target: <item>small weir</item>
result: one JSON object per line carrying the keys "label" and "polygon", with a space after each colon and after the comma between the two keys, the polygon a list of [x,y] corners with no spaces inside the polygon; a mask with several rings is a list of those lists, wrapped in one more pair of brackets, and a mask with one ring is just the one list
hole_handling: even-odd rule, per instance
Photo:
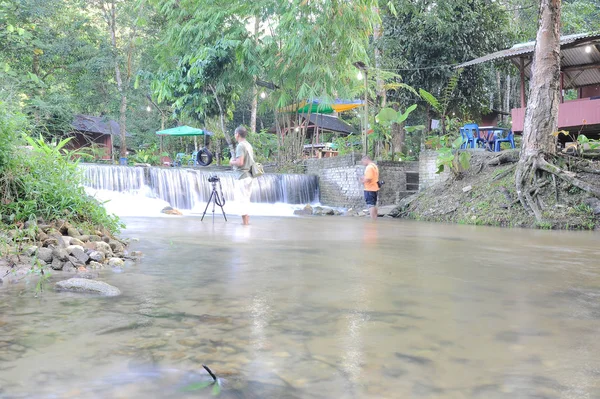
{"label": "small weir", "polygon": [[[81,164],[85,178],[85,186],[97,190],[110,191],[145,197],[157,198],[169,203],[172,207],[183,210],[190,210],[197,206],[206,203],[212,190],[212,184],[207,181],[209,177],[214,175],[219,176],[224,196],[227,201],[234,201],[236,176],[233,172],[218,170],[181,168],[141,167],[118,166],[114,165]],[[304,204],[317,202],[319,198],[318,180],[316,176],[297,174],[266,174],[255,180],[251,200],[255,203],[268,203]]]}

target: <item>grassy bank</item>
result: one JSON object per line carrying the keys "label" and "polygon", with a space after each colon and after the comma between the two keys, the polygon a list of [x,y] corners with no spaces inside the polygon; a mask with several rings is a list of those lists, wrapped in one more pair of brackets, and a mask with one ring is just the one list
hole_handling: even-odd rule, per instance
{"label": "grassy bank", "polygon": [[[8,268],[9,272],[18,265],[26,264],[31,257],[35,271],[43,270],[46,265],[35,261],[37,252],[33,248],[52,247],[58,245],[47,239],[48,226],[53,226],[57,230],[70,228],[78,232],[77,236],[90,235],[101,235],[112,239],[122,226],[117,218],[107,214],[101,203],[87,195],[82,185],[83,177],[74,160],[76,154],[66,151],[67,139],[63,141],[44,139],[40,132],[31,132],[27,117],[12,110],[7,104],[0,102],[0,267]],[[0,277],[6,277],[6,271]]]}
{"label": "grassy bank", "polygon": [[[545,221],[537,222],[532,214],[527,213],[516,198],[515,178],[516,156],[505,157],[500,165],[498,159],[491,154],[473,157],[470,169],[459,176],[453,176],[447,181],[426,189],[411,197],[404,199],[400,205],[391,215],[398,217],[403,217],[417,220],[475,225],[548,229],[593,230],[600,227],[600,201],[576,188],[559,181],[541,179],[538,185]],[[598,175],[579,176],[588,181],[597,181]]]}

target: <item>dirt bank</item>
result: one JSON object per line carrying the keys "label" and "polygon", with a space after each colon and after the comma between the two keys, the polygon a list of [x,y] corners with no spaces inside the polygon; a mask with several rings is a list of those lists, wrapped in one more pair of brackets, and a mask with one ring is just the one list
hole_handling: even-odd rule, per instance
{"label": "dirt bank", "polygon": [[[515,184],[515,170],[518,152],[503,154],[502,160],[492,153],[482,154],[473,157],[470,169],[461,175],[429,188],[403,200],[397,208],[390,215],[418,220],[457,223],[462,224],[555,229],[592,230],[600,228],[600,201],[577,188],[570,186],[559,180],[546,176],[540,178],[538,192],[543,211],[544,221],[537,222],[532,214],[527,213],[517,199]],[[600,184],[600,175],[583,173],[578,175],[581,179],[593,183]]]}

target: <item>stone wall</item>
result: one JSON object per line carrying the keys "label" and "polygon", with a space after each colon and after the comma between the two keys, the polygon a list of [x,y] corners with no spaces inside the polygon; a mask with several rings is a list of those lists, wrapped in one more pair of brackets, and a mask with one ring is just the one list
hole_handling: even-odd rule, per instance
{"label": "stone wall", "polygon": [[[323,205],[348,208],[361,209],[365,207],[363,192],[363,187],[359,179],[364,173],[364,167],[360,164],[361,154],[353,154],[337,157],[318,159],[310,159],[306,161],[306,173],[319,176],[320,201]],[[418,162],[378,162],[380,177],[385,183],[380,191],[378,205],[394,205],[402,198],[415,192],[418,187]]]}
{"label": "stone wall", "polygon": [[364,169],[359,163],[361,158],[361,154],[351,154],[349,155],[318,159],[310,159],[306,160],[306,173],[319,176],[319,185],[320,201],[323,205],[348,208],[361,209],[365,206],[363,196],[363,187],[359,180],[363,173]]}
{"label": "stone wall", "polygon": [[[380,173],[380,179],[385,182],[379,193],[379,205],[392,205],[397,204],[400,199],[412,194],[418,190],[418,182],[419,162],[401,162],[381,161],[377,163]],[[416,178],[416,184],[412,183]]]}
{"label": "stone wall", "polygon": [[450,172],[446,171],[436,175],[437,169],[438,169],[436,163],[438,156],[438,152],[431,150],[421,150],[419,158],[419,190],[423,190],[431,186],[444,181],[450,177]]}

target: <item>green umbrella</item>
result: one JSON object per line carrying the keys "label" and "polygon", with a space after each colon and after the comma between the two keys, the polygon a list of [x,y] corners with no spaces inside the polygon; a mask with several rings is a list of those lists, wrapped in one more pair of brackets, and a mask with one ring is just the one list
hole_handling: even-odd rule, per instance
{"label": "green umbrella", "polygon": [[205,130],[191,127],[187,126],[179,126],[177,127],[156,132],[157,135],[174,136],[196,136],[205,135],[212,136],[213,133]]}

